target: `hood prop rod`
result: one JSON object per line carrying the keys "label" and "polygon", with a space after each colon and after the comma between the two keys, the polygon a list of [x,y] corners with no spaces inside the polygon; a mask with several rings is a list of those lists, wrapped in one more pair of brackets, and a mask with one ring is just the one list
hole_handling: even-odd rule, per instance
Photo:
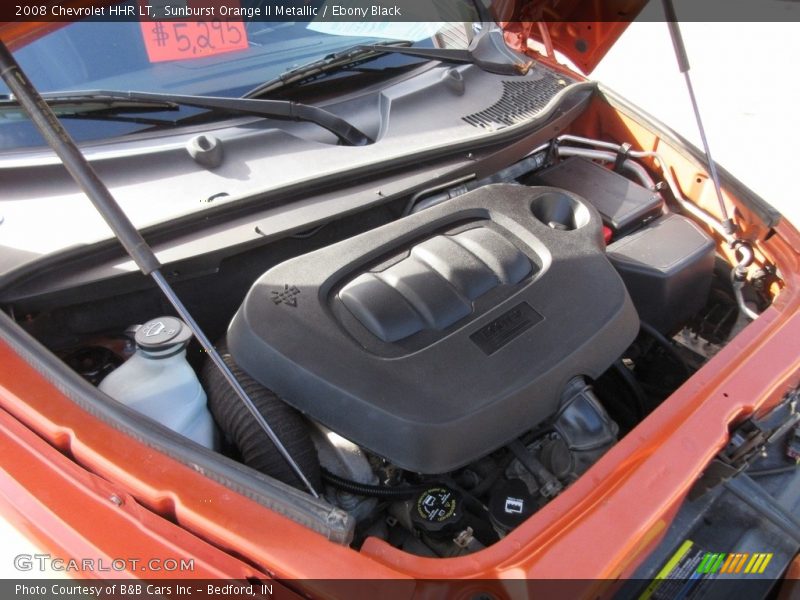
{"label": "hood prop rod", "polygon": [[729,236],[735,233],[736,227],[733,221],[729,216],[722,194],[720,182],[715,163],[712,158],[709,146],[689,72],[690,67],[688,58],[672,0],[662,0],[666,20],[670,33],[679,68],[684,75],[687,88],[690,98],[710,173],[715,189],[720,209],[722,225]]}
{"label": "hood prop rod", "polygon": [[68,172],[94,205],[143,274],[152,278],[182,319],[186,322],[192,333],[228,382],[256,421],[310,493],[316,498],[320,496],[286,448],[193,318],[160,271],[161,265],[153,251],[126,215],[58,119],[52,110],[32,84],[4,43],[0,39],[0,75],[47,143],[61,160]]}

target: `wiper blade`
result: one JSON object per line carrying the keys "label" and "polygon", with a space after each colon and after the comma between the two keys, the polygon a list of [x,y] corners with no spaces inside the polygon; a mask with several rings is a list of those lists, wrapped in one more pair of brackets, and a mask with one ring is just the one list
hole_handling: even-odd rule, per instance
{"label": "wiper blade", "polygon": [[113,111],[70,112],[64,113],[53,111],[60,119],[115,122],[146,126],[158,128],[173,127],[177,126],[179,122],[175,120],[145,117],[127,116],[120,114]]}
{"label": "wiper blade", "polygon": [[[159,110],[173,110],[180,106],[188,106],[231,114],[239,114],[287,120],[312,122],[336,135],[344,143],[355,146],[365,145],[373,141],[365,134],[344,119],[319,107],[290,101],[184,95],[131,91],[86,90],[66,93],[56,92],[42,95],[49,105],[106,103],[108,105],[115,105],[121,111],[143,109],[149,106]],[[16,100],[9,98],[0,104],[16,104]],[[125,102],[133,103],[125,106]]]}
{"label": "wiper blade", "polygon": [[[49,106],[58,117],[62,119],[91,120],[124,122],[135,124],[160,127],[165,126],[175,126],[177,122],[172,120],[142,116],[131,116],[152,112],[161,112],[179,109],[175,103],[146,101],[146,102],[110,98],[74,97],[70,94],[51,93],[44,95]],[[23,112],[22,108],[13,96],[5,96],[0,99],[0,115],[9,109]]]}
{"label": "wiper blade", "polygon": [[[154,112],[170,110],[177,110],[178,106],[174,102],[147,100],[133,100],[127,97],[116,96],[114,92],[79,91],[77,92],[53,92],[40,94],[51,108],[58,109],[59,113],[66,114],[70,112],[87,114],[95,112],[132,112]],[[5,95],[0,98],[0,111],[10,109],[23,110],[18,101],[13,95]]]}
{"label": "wiper blade", "polygon": [[289,70],[274,78],[266,81],[244,94],[242,98],[252,98],[262,96],[269,93],[321,75],[353,67],[383,56],[387,48],[410,46],[414,43],[406,40],[380,42],[369,46],[358,45],[327,55],[321,59],[310,62]]}
{"label": "wiper blade", "polygon": [[503,75],[526,75],[535,61],[511,49],[506,45],[502,30],[495,28],[491,28],[480,33],[474,38],[467,49],[434,48],[393,47],[370,45],[360,46],[367,50],[380,51],[384,53],[395,53],[446,62],[472,64],[488,72]]}

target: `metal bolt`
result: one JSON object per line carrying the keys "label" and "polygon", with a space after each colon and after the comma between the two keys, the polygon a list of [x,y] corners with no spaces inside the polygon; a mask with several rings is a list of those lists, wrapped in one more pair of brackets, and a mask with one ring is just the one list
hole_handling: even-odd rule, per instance
{"label": "metal bolt", "polygon": [[109,498],[110,501],[114,504],[118,506],[122,506],[124,503],[123,499],[119,496],[115,494],[112,494]]}

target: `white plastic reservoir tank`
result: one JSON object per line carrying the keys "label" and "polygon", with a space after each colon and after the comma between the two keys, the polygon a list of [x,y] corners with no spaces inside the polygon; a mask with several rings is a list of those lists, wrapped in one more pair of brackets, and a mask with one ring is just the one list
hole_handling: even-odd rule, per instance
{"label": "white plastic reservoir tank", "polygon": [[206,447],[215,449],[217,437],[216,426],[206,404],[206,395],[195,373],[186,360],[186,347],[191,337],[191,332],[181,320],[166,315],[147,322],[136,330],[135,337],[137,349],[134,355],[122,365],[111,373],[100,383],[99,388],[113,398]]}

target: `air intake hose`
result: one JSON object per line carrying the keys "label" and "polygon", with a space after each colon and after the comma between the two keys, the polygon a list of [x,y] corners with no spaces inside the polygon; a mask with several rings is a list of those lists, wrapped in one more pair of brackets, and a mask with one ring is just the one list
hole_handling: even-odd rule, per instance
{"label": "air intake hose", "polygon": [[[257,423],[234,391],[211,362],[207,361],[203,368],[201,378],[208,397],[208,406],[221,430],[241,453],[243,462],[250,467],[300,489],[305,489],[302,483]],[[219,353],[268,423],[315,488],[321,487],[320,464],[308,430],[309,426],[300,413],[288,405],[272,391],[264,387],[239,368],[224,345],[217,345]]]}

